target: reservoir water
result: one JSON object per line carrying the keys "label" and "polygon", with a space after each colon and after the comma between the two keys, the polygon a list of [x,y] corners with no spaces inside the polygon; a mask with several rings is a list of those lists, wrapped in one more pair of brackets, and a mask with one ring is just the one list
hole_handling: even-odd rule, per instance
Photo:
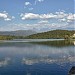
{"label": "reservoir water", "polygon": [[26,42],[16,41],[18,42],[14,41],[14,42],[12,41],[0,42],[0,75],[68,75],[68,71],[70,70],[72,66],[75,66],[75,41],[71,40],[73,41],[63,40],[53,40],[51,41],[47,40],[45,41],[40,41],[36,42],[38,41],[33,42],[35,41]]}

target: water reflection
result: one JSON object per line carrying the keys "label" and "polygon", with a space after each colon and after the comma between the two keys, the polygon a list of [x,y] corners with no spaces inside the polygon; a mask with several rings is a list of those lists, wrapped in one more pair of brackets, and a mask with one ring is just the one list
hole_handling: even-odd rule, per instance
{"label": "water reflection", "polygon": [[2,60],[0,60],[0,67],[4,67],[8,65],[11,59],[8,57],[7,57]]}
{"label": "water reflection", "polygon": [[[75,41],[62,40],[60,41],[49,41],[45,42],[47,41],[41,42],[19,42],[15,43],[17,42],[0,43],[0,68],[1,66],[0,70],[0,74],[2,75],[6,75],[5,74],[1,74],[1,72],[3,73],[7,73],[7,75],[11,75],[11,72],[14,75],[14,74],[17,75],[54,75],[52,74],[57,75],[66,75],[68,71],[68,69],[70,66],[71,64],[71,66],[74,65],[75,61],[75,47],[74,45]],[[58,67],[60,66],[64,66],[63,69]],[[4,68],[2,71],[2,67],[3,67],[5,66],[8,68]],[[9,65],[10,62],[13,63],[9,66],[6,66]],[[67,66],[69,67],[66,67]]]}
{"label": "water reflection", "polygon": [[48,57],[43,58],[39,57],[41,58],[24,58],[22,59],[22,63],[28,65],[32,65],[40,63],[48,64],[52,64],[55,63],[61,65],[69,63],[74,63],[75,61],[75,55],[74,57],[70,56],[68,57],[64,56],[61,58],[55,58],[57,59],[53,58],[46,58]]}
{"label": "water reflection", "polygon": [[57,40],[55,41],[47,41],[43,42],[45,41],[41,42],[31,42],[37,44],[50,46],[57,47],[62,47],[69,46],[73,46],[75,43],[75,41],[73,40],[58,40],[60,41]]}
{"label": "water reflection", "polygon": [[17,41],[12,42],[14,41],[8,42],[0,42],[0,47],[5,46],[14,46],[18,47],[31,46],[32,44],[45,45],[50,46],[59,47],[70,46],[75,45],[75,40],[60,40],[48,41],[41,41],[37,40],[39,41],[34,41],[22,42],[24,40],[20,41],[17,42]]}

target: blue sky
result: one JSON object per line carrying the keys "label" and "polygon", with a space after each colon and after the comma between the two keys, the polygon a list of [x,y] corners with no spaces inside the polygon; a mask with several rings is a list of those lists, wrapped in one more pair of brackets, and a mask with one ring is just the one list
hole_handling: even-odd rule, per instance
{"label": "blue sky", "polygon": [[56,29],[74,29],[75,14],[74,11],[74,0],[0,0],[0,31],[7,31],[22,30],[29,30],[44,31]]}

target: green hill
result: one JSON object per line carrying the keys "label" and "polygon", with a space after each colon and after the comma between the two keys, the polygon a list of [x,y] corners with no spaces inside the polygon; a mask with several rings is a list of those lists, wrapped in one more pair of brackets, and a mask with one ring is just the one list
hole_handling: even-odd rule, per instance
{"label": "green hill", "polygon": [[26,37],[26,39],[67,39],[71,37],[75,32],[74,30],[70,31],[71,30],[51,30],[53,31],[44,32],[31,35]]}
{"label": "green hill", "polygon": [[68,30],[51,30],[53,31],[44,32],[31,35],[27,36],[18,36],[4,35],[0,35],[0,40],[7,40],[20,39],[66,39],[73,38],[75,37],[71,37],[74,35],[75,31],[74,30],[70,31]]}

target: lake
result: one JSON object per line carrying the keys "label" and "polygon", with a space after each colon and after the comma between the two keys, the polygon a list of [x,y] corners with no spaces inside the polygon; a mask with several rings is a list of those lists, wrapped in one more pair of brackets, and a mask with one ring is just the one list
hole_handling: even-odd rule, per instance
{"label": "lake", "polygon": [[71,40],[73,41],[63,40],[50,40],[52,41],[48,40],[44,41],[45,40],[39,41],[30,41],[30,42],[27,40],[28,41],[24,40],[25,41],[21,40],[20,41],[18,40],[16,41],[15,39],[14,41],[10,41],[0,42],[0,75],[67,75],[69,70],[70,70],[72,66],[75,66],[75,41]]}

